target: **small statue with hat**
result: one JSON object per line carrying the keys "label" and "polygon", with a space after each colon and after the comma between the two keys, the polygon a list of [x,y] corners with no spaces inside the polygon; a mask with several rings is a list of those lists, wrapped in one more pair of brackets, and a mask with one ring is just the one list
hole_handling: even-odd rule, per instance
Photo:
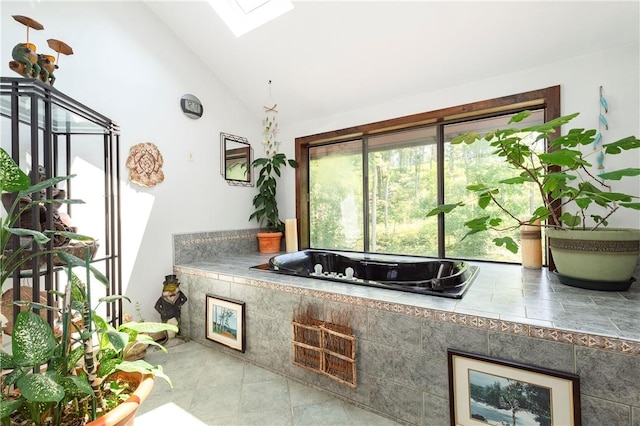
{"label": "small statue with hat", "polygon": [[15,20],[27,27],[27,39],[26,43],[19,43],[12,49],[12,56],[13,60],[9,62],[9,68],[26,78],[35,78],[40,80],[49,85],[53,85],[55,81],[54,71],[60,67],[55,63],[59,61],[60,53],[67,55],[73,54],[73,49],[69,45],[62,41],[55,39],[48,39],[47,42],[49,47],[57,53],[57,57],[50,55],[37,53],[35,44],[29,42],[29,29],[43,30],[44,26],[33,18],[21,15],[11,15]]}
{"label": "small statue with hat", "polygon": [[162,296],[157,301],[154,308],[160,313],[162,322],[167,323],[174,319],[175,323],[180,330],[181,322],[181,308],[183,304],[187,302],[187,297],[180,291],[179,287],[180,283],[177,279],[176,275],[166,275],[163,284]]}
{"label": "small statue with hat", "polygon": [[20,15],[11,15],[15,20],[27,27],[27,39],[26,43],[18,43],[12,50],[12,56],[13,60],[9,64],[10,68],[16,72],[27,78],[39,78],[41,69],[38,63],[38,57],[35,44],[29,42],[29,29],[32,28],[35,30],[43,30],[44,26],[34,19]]}

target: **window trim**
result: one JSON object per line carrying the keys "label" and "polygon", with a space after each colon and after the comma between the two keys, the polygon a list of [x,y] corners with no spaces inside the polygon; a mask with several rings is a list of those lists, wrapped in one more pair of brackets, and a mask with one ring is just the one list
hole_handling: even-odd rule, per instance
{"label": "window trim", "polygon": [[[560,85],[555,85],[542,89],[445,108],[371,123],[295,138],[295,157],[298,164],[296,171],[296,216],[299,220],[299,236],[301,249],[310,248],[309,203],[309,147],[333,142],[344,141],[385,132],[404,130],[427,125],[444,124],[458,122],[463,119],[472,119],[487,115],[495,115],[499,113],[511,113],[531,108],[545,108],[545,121],[560,117]],[[548,256],[550,268],[553,266],[552,258]]]}

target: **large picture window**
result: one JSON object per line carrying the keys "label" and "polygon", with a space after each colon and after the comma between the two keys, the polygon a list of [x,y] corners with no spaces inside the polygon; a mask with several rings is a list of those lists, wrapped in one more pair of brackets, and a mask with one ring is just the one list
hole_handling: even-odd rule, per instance
{"label": "large picture window", "polygon": [[[474,131],[481,134],[497,128],[503,128],[514,113],[527,109],[535,111],[528,120],[531,125],[559,116],[559,86],[547,89],[369,124],[296,139],[297,179],[298,215],[300,219],[301,247],[333,249],[480,260],[519,262],[520,257],[496,246],[491,242],[495,235],[483,233],[464,238],[465,231],[464,222],[474,214],[460,208],[451,214],[437,219],[426,217],[427,212],[438,204],[459,200],[467,195],[467,182],[474,182],[490,176],[510,177],[514,172],[492,155],[489,144],[452,145],[448,142],[459,134]],[[529,214],[535,192],[515,192],[503,194],[506,203],[519,209],[523,217]]]}
{"label": "large picture window", "polygon": [[[452,146],[449,142],[456,136],[473,131],[481,135],[499,128],[507,128],[509,120],[513,114],[509,113],[487,118],[476,119],[443,126],[443,144],[444,148],[443,165],[444,203],[454,203],[467,197],[473,202],[473,196],[465,188],[472,183],[481,182],[490,183],[517,176],[520,172],[507,167],[500,157],[492,154],[494,150],[486,140],[480,140],[470,145],[462,144]],[[476,203],[472,202],[444,216],[444,252],[447,257],[454,258],[516,262],[520,262],[520,253],[514,254],[502,247],[498,247],[491,241],[499,236],[497,231],[479,233],[465,237],[468,230],[463,224],[470,218],[477,217]],[[521,186],[505,185],[500,188],[501,201],[511,212],[515,212],[518,217],[526,218],[531,216],[535,205],[540,205],[539,192],[532,186],[524,193]],[[540,124],[544,122],[544,109],[539,109],[520,124],[527,125]],[[504,223],[509,223],[509,218],[493,204],[486,208],[487,213],[503,219]],[[513,230],[510,236],[517,240],[519,236],[518,230]],[[541,143],[536,149],[542,152],[546,147]]]}
{"label": "large picture window", "polygon": [[363,210],[363,183],[362,140],[352,140],[333,144],[314,146],[309,149],[309,217],[311,246],[318,248],[327,248],[358,251],[364,251]]}

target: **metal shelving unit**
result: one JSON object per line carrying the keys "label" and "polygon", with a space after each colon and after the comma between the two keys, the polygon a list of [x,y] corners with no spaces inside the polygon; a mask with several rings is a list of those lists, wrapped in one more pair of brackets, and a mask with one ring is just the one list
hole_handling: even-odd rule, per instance
{"label": "metal shelving unit", "polygon": [[[72,207],[85,216],[91,216],[87,220],[91,233],[81,228],[77,231],[99,241],[99,248],[91,264],[101,270],[109,280],[110,284],[105,295],[122,294],[121,258],[120,185],[119,153],[120,127],[110,119],[50,86],[36,79],[0,77],[0,144],[23,170],[28,171],[32,184],[38,181],[38,166],[43,166],[46,178],[76,174],[74,178],[66,182],[66,198],[81,198],[86,194],[101,206],[96,206],[87,201],[89,207],[77,206]],[[48,304],[53,305],[53,297],[49,290],[63,291],[66,278],[60,267],[55,266],[51,255],[41,255],[45,258],[32,263],[31,270],[15,271],[13,278],[13,300],[20,300],[21,281],[27,279],[32,281],[33,301],[39,300],[41,290],[47,291]],[[115,326],[122,322],[122,301],[108,304],[106,315]],[[104,214],[96,218],[95,209],[102,207]],[[18,309],[16,305],[12,316],[17,317]],[[52,224],[51,217],[47,217],[46,224]],[[70,204],[67,212],[73,217]],[[32,251],[42,250],[34,245]],[[51,209],[47,209],[47,216],[51,215]],[[49,320],[54,321],[50,313]]]}

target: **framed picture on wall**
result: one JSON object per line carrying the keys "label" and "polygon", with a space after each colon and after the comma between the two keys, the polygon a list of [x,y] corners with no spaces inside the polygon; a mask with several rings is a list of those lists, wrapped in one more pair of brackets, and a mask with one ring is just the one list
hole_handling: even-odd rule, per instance
{"label": "framed picture on wall", "polygon": [[225,298],[218,296],[207,294],[206,297],[205,317],[206,337],[207,339],[224,345],[241,352],[245,352],[245,303],[231,299]]}
{"label": "framed picture on wall", "polygon": [[448,356],[451,426],[462,426],[496,424],[581,426],[579,375],[571,374],[449,349]]}

